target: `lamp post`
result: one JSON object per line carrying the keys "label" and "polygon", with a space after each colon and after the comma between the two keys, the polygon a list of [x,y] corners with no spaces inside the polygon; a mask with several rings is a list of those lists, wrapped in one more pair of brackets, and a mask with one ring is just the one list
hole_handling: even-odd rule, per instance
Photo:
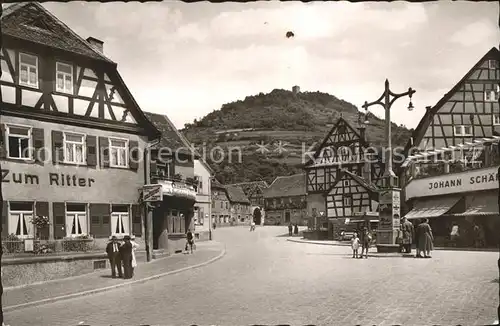
{"label": "lamp post", "polygon": [[375,101],[369,103],[365,101],[364,105],[362,106],[365,110],[365,124],[368,123],[368,107],[375,105],[380,105],[384,108],[385,114],[385,130],[386,146],[384,158],[385,158],[385,169],[382,182],[382,186],[379,192],[379,226],[377,229],[377,249],[380,251],[396,251],[399,249],[395,242],[400,223],[400,196],[401,190],[399,186],[398,178],[395,174],[392,167],[393,162],[391,132],[391,121],[390,110],[395,101],[400,98],[405,96],[409,96],[410,100],[408,108],[409,111],[413,110],[413,105],[411,99],[416,90],[409,88],[407,92],[397,94],[390,91],[389,82],[386,78],[384,93]]}

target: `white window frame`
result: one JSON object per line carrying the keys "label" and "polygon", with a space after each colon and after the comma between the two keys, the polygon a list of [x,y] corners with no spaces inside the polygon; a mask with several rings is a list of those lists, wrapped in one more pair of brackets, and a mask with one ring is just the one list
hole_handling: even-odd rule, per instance
{"label": "white window frame", "polygon": [[[66,236],[69,237],[76,237],[88,235],[89,233],[88,213],[86,210],[82,211],[68,211],[66,206],[65,211],[65,225],[67,229],[66,232]],[[86,223],[85,224],[85,229],[80,225],[81,229],[81,233],[75,233],[71,233],[72,226],[69,222],[70,217],[71,218],[73,222],[74,221],[79,218],[80,215],[84,215]],[[75,231],[78,232],[77,228],[75,228]]]}
{"label": "white window frame", "polygon": [[[128,212],[112,212],[110,218],[110,224],[113,224],[112,220],[116,217],[116,222],[115,227],[111,231],[111,235],[113,235],[121,237],[130,234],[130,228],[131,230],[130,223],[130,213]],[[120,230],[124,232],[117,233],[115,232],[116,230],[116,226],[121,220],[123,228],[124,229]],[[125,215],[127,218],[126,223],[123,223],[123,219]]]}
{"label": "white window frame", "polygon": [[[6,142],[5,146],[7,151],[7,158],[11,159],[22,160],[31,160],[33,156],[33,150],[32,152],[33,144],[33,133],[32,135],[33,127],[31,126],[24,125],[10,124],[6,124],[5,127],[5,136]],[[9,137],[12,135],[21,138],[28,138],[29,141],[28,146],[30,148],[28,157],[12,157],[10,154],[10,146]],[[28,136],[22,135],[11,134],[10,129],[11,127],[16,128],[21,128],[28,129]],[[20,148],[20,144],[19,142],[19,146]]]}
{"label": "white window frame", "polygon": [[352,206],[352,197],[350,196],[346,196],[344,197],[343,198],[343,202],[344,206],[350,206],[348,207]]}
{"label": "white window frame", "polygon": [[484,93],[484,101],[487,102],[497,102],[499,98],[499,87],[497,84],[497,90],[486,90]]}
{"label": "white window frame", "polygon": [[[73,94],[74,85],[73,76],[73,66],[70,64],[65,63],[61,62],[56,62],[56,80],[55,78],[56,90],[58,92],[72,94]],[[59,70],[59,65],[69,67],[71,71],[71,73],[64,72]],[[60,88],[58,82],[58,75],[62,73],[63,79],[63,88]],[[71,87],[70,89],[66,89],[66,77],[70,76],[71,82]]]}
{"label": "white window frame", "polygon": [[499,61],[491,59],[489,60],[488,61],[488,68],[492,70],[498,69],[500,66]]}
{"label": "white window frame", "polygon": [[[108,137],[109,151],[109,166],[113,168],[128,168],[129,166],[129,140],[124,138],[112,137]],[[114,149],[121,150],[122,148],[125,152],[125,160],[124,165],[116,164],[113,161],[112,150]],[[112,142],[113,140],[118,141],[125,142],[125,147],[112,146]],[[120,155],[117,155],[118,162],[119,160],[120,162]]]}
{"label": "white window frame", "polygon": [[[454,134],[456,136],[472,136],[472,132],[468,133],[465,132],[466,127],[467,128],[470,128],[470,131],[472,131],[472,126],[466,125],[459,125],[457,126],[453,126]],[[458,133],[456,128],[460,128],[460,133]]]}
{"label": "white window frame", "polygon": [[[86,139],[87,135],[86,134],[71,132],[63,132],[63,145],[64,159],[64,163],[68,164],[72,164],[79,165],[79,164],[86,165],[86,155],[87,151],[86,144]],[[68,153],[67,146],[66,148],[67,143],[73,144],[73,149],[75,149],[77,144],[78,145],[82,145],[82,157],[83,161],[81,162],[77,162],[76,159],[76,152],[75,150],[74,155],[75,161],[69,161],[68,158]],[[67,135],[80,136],[82,137],[82,141],[81,143],[67,140]]]}
{"label": "white window frame", "polygon": [[[30,54],[22,52],[20,52],[19,55],[19,78],[18,76],[19,85],[21,85],[34,88],[39,88],[39,77],[38,68],[39,64],[38,61],[38,57],[35,55]],[[28,81],[24,83],[21,79],[21,69],[23,66],[27,68],[28,74]],[[32,65],[27,63],[23,63],[21,59],[23,55],[24,56],[35,58],[36,65]],[[36,76],[36,81],[34,84],[30,83],[30,68],[35,68]]]}
{"label": "white window frame", "polygon": [[494,114],[493,117],[493,125],[500,125],[500,114]]}
{"label": "white window frame", "polygon": [[[30,211],[26,210],[11,210],[9,204],[8,215],[8,222],[10,226],[12,219],[13,221],[12,215],[17,214],[21,215],[20,216],[17,222],[20,222],[25,219],[25,215],[31,215],[31,218],[35,217],[34,216],[34,208]],[[28,220],[26,223],[27,231],[26,229],[26,234],[23,234],[17,235],[16,233],[17,227],[14,227],[10,228],[9,233],[11,233],[16,234],[16,236],[21,239],[32,238],[34,235],[34,225],[32,224],[31,230],[31,234],[30,235],[28,223],[32,223]],[[21,233],[23,229],[21,223]]]}

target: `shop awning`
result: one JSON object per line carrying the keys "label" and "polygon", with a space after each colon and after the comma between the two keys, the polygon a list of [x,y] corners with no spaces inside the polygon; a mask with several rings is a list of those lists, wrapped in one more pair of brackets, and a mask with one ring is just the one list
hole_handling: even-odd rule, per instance
{"label": "shop awning", "polygon": [[499,213],[498,206],[498,196],[491,194],[485,195],[475,195],[467,206],[465,212],[457,214],[453,214],[453,216],[471,216],[492,215],[496,215]]}
{"label": "shop awning", "polygon": [[427,199],[422,199],[417,201],[414,205],[413,209],[404,216],[408,219],[412,219],[431,218],[438,217],[445,214],[447,212],[463,197],[461,196],[455,196],[451,197],[435,197]]}

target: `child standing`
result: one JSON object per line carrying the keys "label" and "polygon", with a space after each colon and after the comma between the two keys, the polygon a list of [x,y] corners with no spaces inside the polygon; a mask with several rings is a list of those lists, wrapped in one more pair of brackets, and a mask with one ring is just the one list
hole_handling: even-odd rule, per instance
{"label": "child standing", "polygon": [[358,258],[358,250],[360,245],[360,241],[358,237],[357,233],[355,233],[351,241],[351,245],[353,252],[353,258]]}

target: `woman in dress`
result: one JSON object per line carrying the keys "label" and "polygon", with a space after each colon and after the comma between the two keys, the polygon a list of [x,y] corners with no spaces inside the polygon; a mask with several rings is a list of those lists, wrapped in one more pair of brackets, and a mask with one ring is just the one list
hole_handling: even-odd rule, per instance
{"label": "woman in dress", "polygon": [[137,265],[136,256],[136,251],[139,247],[139,246],[135,240],[135,235],[131,235],[131,241],[130,241],[132,245],[132,265],[131,263],[132,269],[132,275],[134,274],[134,270]]}
{"label": "woman in dress", "polygon": [[418,229],[419,229],[418,236],[419,237],[418,241],[419,251],[424,254],[424,258],[431,258],[430,253],[433,249],[433,237],[432,230],[429,224],[429,220],[425,219],[423,223],[419,224]]}

